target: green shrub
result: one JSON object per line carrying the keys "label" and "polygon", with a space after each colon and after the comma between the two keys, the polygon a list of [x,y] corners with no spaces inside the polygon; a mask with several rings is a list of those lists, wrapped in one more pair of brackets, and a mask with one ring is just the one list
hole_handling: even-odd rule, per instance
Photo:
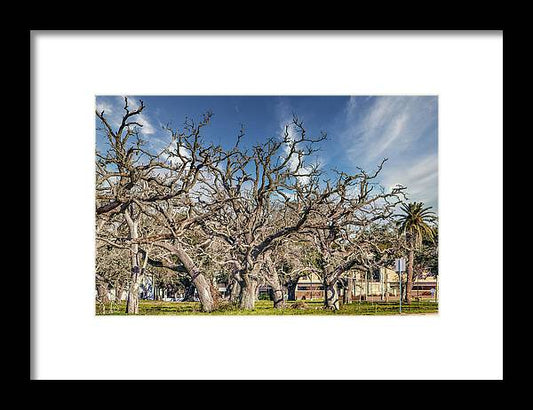
{"label": "green shrub", "polygon": [[258,297],[258,300],[271,300],[270,295],[267,293],[260,293]]}

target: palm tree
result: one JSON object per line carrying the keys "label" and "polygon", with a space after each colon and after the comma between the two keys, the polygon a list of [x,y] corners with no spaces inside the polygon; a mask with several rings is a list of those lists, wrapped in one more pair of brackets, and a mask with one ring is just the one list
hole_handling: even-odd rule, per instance
{"label": "palm tree", "polygon": [[430,211],[431,207],[424,207],[423,202],[414,202],[407,204],[401,204],[401,210],[405,213],[396,215],[398,218],[397,224],[400,234],[405,234],[406,238],[407,246],[409,253],[408,257],[407,278],[405,301],[409,305],[411,302],[411,296],[413,284],[414,258],[415,250],[421,246],[424,239],[428,239],[433,241],[436,233],[434,223],[437,219],[435,213]]}

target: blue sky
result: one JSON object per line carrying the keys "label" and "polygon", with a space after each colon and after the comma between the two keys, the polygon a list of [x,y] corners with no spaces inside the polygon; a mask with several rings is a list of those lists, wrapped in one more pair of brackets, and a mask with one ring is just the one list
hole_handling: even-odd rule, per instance
{"label": "blue sky", "polygon": [[[380,183],[387,189],[399,183],[406,186],[409,201],[421,201],[438,211],[438,164],[437,157],[438,135],[438,97],[431,96],[129,96],[130,105],[137,106],[139,98],[143,100],[146,107],[139,122],[143,123],[142,136],[154,149],[163,148],[168,141],[168,134],[161,128],[168,123],[174,128],[180,127],[186,116],[197,119],[209,109],[214,113],[210,126],[206,128],[204,134],[207,140],[228,147],[232,146],[243,123],[246,135],[242,142],[250,146],[269,137],[279,137],[285,124],[291,121],[293,112],[303,120],[308,135],[317,136],[324,130],[329,138],[321,143],[321,149],[316,156],[325,172],[335,169],[356,173],[358,166],[370,172],[385,158],[389,158],[381,173]],[[97,96],[96,101],[97,109],[104,110],[112,122],[118,121],[122,113],[123,96]],[[103,138],[97,134],[97,148],[102,149]]]}

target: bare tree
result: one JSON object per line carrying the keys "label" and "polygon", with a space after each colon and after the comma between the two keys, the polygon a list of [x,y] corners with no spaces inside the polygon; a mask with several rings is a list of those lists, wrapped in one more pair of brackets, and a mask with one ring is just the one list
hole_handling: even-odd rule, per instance
{"label": "bare tree", "polygon": [[304,240],[297,234],[286,237],[280,241],[269,251],[265,253],[263,269],[265,281],[269,284],[272,289],[272,297],[275,308],[281,308],[285,307],[285,298],[292,301],[296,299],[295,292],[300,278],[309,277],[313,274],[318,274],[319,270],[314,259],[314,250],[307,241]]}
{"label": "bare tree", "polygon": [[333,192],[321,206],[314,211],[306,229],[320,256],[321,274],[324,282],[325,298],[325,307],[331,309],[338,310],[340,306],[337,285],[342,275],[357,265],[365,264],[379,248],[368,233],[373,225],[385,221],[392,217],[394,207],[402,201],[404,187],[398,186],[386,192],[376,181],[386,160],[385,158],[372,175],[361,169],[358,173],[350,175],[340,171],[335,182],[330,186],[329,182],[321,192]]}
{"label": "bare tree", "polygon": [[[132,108],[125,97],[122,118],[117,124],[110,122],[103,111],[96,113],[106,144],[104,152],[96,152],[96,182],[97,288],[98,299],[107,303],[108,289],[128,286],[127,314],[138,314],[141,283],[148,273],[172,294],[181,289],[190,296],[196,291],[203,311],[212,312],[220,305],[216,279],[223,278],[227,283],[226,297],[235,302],[243,309],[253,309],[260,285],[270,285],[275,308],[284,308],[286,299],[292,300],[300,277],[315,273],[321,277],[324,288],[324,307],[335,310],[340,308],[338,285],[345,286],[344,301],[349,302],[352,285],[349,273],[355,269],[370,270],[389,265],[400,250],[401,239],[390,223],[395,207],[403,201],[405,187],[399,186],[386,190],[378,184],[385,158],[371,174],[361,169],[352,174],[336,171],[334,179],[324,179],[318,164],[309,163],[325,134],[315,137],[308,136],[301,120],[296,117],[285,128],[281,138],[271,138],[246,149],[242,146],[245,133],[241,129],[232,148],[224,150],[219,146],[207,143],[202,135],[213,114],[208,112],[197,122],[187,117],[181,129],[163,128],[167,138],[163,148],[156,152],[141,138],[139,117],[145,108],[142,100],[138,107]],[[109,269],[106,265],[113,254],[121,263]],[[118,274],[118,266],[128,266],[129,272]]]}
{"label": "bare tree", "polygon": [[[214,169],[214,179],[209,183],[213,191],[225,196],[227,206],[219,210],[213,218],[203,221],[202,226],[207,234],[223,239],[232,250],[232,255],[234,259],[230,261],[235,267],[234,276],[240,286],[239,306],[244,309],[253,309],[257,287],[263,275],[261,267],[264,262],[263,255],[271,249],[279,240],[299,231],[309,216],[312,207],[321,202],[323,198],[315,196],[315,191],[308,189],[314,185],[319,174],[318,166],[306,164],[306,160],[316,151],[315,144],[324,139],[325,133],[316,138],[308,137],[301,121],[295,116],[292,122],[285,127],[283,138],[270,138],[266,143],[253,146],[251,152],[238,150],[240,138],[222,166]],[[289,223],[283,227],[276,223],[275,214],[284,214],[283,219]]]}
{"label": "bare tree", "polygon": [[[104,111],[95,113],[103,126],[100,130],[104,132],[108,145],[107,150],[104,154],[97,152],[97,196],[96,213],[102,220],[102,225],[116,215],[121,215],[125,220],[128,230],[126,237],[118,237],[107,241],[119,247],[127,246],[130,252],[131,268],[131,277],[126,312],[134,314],[138,313],[139,287],[147,261],[140,258],[139,244],[153,243],[173,253],[180,261],[198,290],[203,309],[208,312],[215,308],[211,288],[202,274],[179,242],[183,231],[189,228],[197,220],[203,217],[190,212],[196,207],[191,197],[196,186],[205,178],[204,169],[215,167],[221,150],[213,145],[205,145],[201,137],[201,129],[208,124],[212,114],[207,112],[198,124],[190,119],[186,120],[182,131],[173,131],[167,126],[171,139],[169,145],[155,154],[145,148],[145,142],[139,137],[139,127],[143,126],[136,119],[144,109],[143,101],[135,110],[131,110],[125,97],[124,114],[121,122],[116,130],[107,119]],[[164,218],[172,217],[160,228],[162,232],[151,236],[142,235],[142,220],[152,224],[154,217],[158,212]]]}

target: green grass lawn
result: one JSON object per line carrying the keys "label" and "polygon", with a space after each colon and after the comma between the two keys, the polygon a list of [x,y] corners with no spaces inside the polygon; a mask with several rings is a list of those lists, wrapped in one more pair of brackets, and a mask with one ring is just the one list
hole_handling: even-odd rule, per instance
{"label": "green grass lawn", "polygon": [[[304,301],[303,307],[296,309],[293,301],[289,301],[287,307],[283,309],[273,309],[273,302],[262,300],[256,302],[254,311],[241,310],[225,302],[220,310],[210,313],[200,312],[200,304],[196,302],[172,302],[140,300],[139,315],[392,315],[399,314],[399,302],[361,302],[355,301],[346,305],[341,305],[340,311],[332,311],[323,309],[323,300]],[[402,304],[402,314],[438,313],[438,303],[431,301],[413,301],[411,305]],[[125,315],[125,302],[107,304],[106,306],[96,303],[96,315]],[[299,300],[296,306],[301,305]]]}

